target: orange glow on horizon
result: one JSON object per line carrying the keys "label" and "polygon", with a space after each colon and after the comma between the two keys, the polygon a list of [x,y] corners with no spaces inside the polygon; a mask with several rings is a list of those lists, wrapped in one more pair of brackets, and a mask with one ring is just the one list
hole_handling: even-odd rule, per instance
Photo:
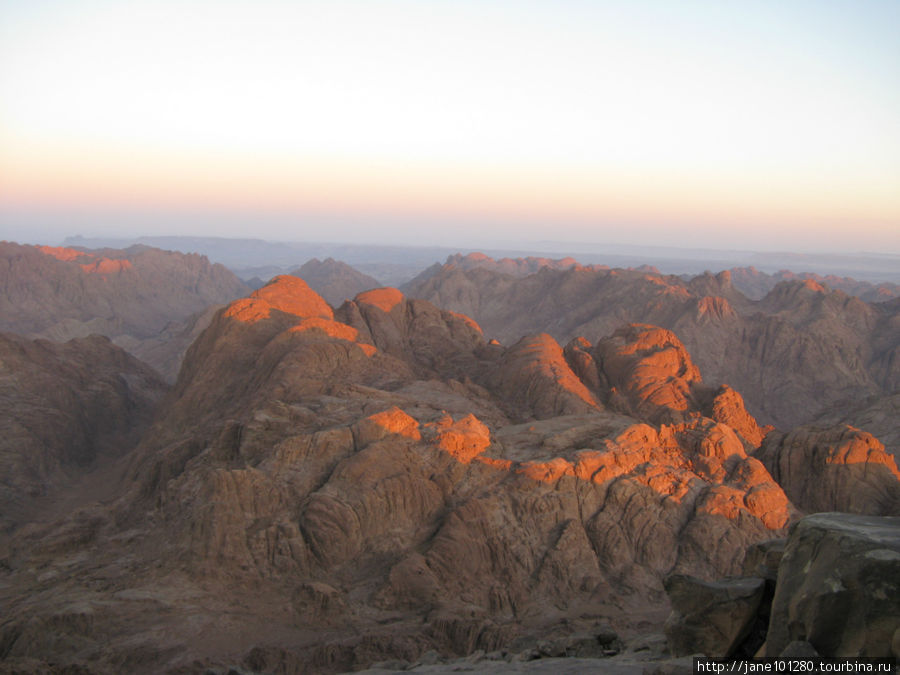
{"label": "orange glow on horizon", "polygon": [[178,209],[223,212],[316,214],[362,220],[398,218],[412,222],[442,222],[551,223],[567,224],[577,231],[597,223],[648,224],[692,223],[699,232],[755,229],[760,238],[779,232],[775,224],[787,223],[808,238],[851,225],[861,230],[888,231],[900,220],[900,195],[893,187],[872,182],[849,186],[825,180],[803,182],[773,170],[764,179],[754,173],[681,173],[663,168],[630,172],[601,167],[547,166],[538,168],[499,163],[472,166],[450,162],[415,163],[311,157],[302,160],[281,156],[211,156],[139,148],[109,152],[55,148],[53,153],[7,153],[0,158],[1,204],[35,204],[62,209]]}

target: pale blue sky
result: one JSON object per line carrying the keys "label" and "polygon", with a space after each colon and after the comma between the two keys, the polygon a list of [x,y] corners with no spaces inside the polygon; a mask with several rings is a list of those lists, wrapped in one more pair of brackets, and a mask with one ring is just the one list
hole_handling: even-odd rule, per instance
{"label": "pale blue sky", "polygon": [[32,2],[0,2],[0,237],[15,235],[26,220],[51,237],[73,233],[163,234],[184,231],[289,238],[410,241],[467,246],[484,237],[678,243],[686,237],[720,247],[900,250],[900,2],[480,2],[440,1],[198,2],[165,0]]}

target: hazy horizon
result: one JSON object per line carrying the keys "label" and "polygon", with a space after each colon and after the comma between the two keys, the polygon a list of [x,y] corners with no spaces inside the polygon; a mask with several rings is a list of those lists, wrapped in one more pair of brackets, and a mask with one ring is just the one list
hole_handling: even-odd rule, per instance
{"label": "hazy horizon", "polygon": [[885,1],[716,3],[610,2],[513,3],[509,2],[249,2],[55,0],[27,3],[0,0],[0,238],[54,243],[68,236],[117,237],[185,235],[457,247],[528,246],[540,241],[758,251],[900,254],[900,50],[896,38],[900,4]]}

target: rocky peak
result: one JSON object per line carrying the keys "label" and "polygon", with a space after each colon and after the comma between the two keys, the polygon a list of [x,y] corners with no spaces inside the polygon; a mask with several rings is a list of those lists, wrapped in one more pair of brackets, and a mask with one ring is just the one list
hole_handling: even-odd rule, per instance
{"label": "rocky peak", "polygon": [[883,444],[871,434],[847,425],[836,425],[828,428],[800,427],[787,434],[773,433],[768,436],[756,456],[764,463],[794,503],[802,510],[808,513],[835,511],[873,515],[893,515],[900,512],[900,474],[893,456],[885,451]]}
{"label": "rocky peak", "polygon": [[595,348],[595,357],[609,384],[621,395],[626,406],[640,419],[659,420],[680,419],[698,407],[691,388],[702,383],[700,373],[678,337],[670,331],[645,324],[631,324],[617,330],[613,335],[598,342]]}
{"label": "rocky peak", "polygon": [[529,411],[538,419],[567,414],[581,413],[602,408],[597,397],[572,370],[560,345],[548,334],[540,334],[523,338],[505,351],[488,377],[492,389],[498,393],[513,411]]}
{"label": "rocky peak", "polygon": [[704,407],[704,413],[711,418],[728,425],[732,428],[742,437],[749,447],[758,448],[767,434],[774,429],[770,426],[761,427],[755,418],[747,412],[742,395],[727,385],[723,385],[714,392],[710,404]]}
{"label": "rocky peak", "polygon": [[291,274],[305,280],[311,288],[321,295],[327,302],[336,307],[346,300],[354,297],[364,291],[382,286],[377,280],[359,271],[347,264],[329,257],[322,261],[316,258],[309,260]]}
{"label": "rocky peak", "polygon": [[396,288],[380,288],[367,291],[341,306],[336,313],[336,318],[357,330],[361,340],[372,344],[385,353],[405,361],[412,367],[421,372],[451,371],[462,377],[473,374],[475,369],[475,351],[483,347],[485,342],[479,326],[469,317],[455,312],[439,309],[429,302],[407,298]]}
{"label": "rocky peak", "polygon": [[728,269],[715,274],[708,272],[690,279],[688,285],[697,295],[730,296],[736,292],[732,284],[732,274]]}
{"label": "rocky peak", "polygon": [[252,323],[270,317],[273,310],[292,315],[301,318],[312,318],[316,317],[330,320],[334,318],[333,310],[320,295],[311,289],[307,283],[300,278],[288,275],[280,275],[271,280],[267,285],[251,293],[249,297],[235,301],[224,311],[224,316],[248,323]]}

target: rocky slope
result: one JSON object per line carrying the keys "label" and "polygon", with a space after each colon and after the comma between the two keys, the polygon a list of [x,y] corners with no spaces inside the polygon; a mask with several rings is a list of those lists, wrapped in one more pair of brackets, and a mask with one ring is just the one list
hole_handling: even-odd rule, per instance
{"label": "rocky slope", "polygon": [[[0,658],[15,667],[88,667],[93,672],[195,672],[237,664],[256,672],[343,672],[388,659],[415,660],[432,649],[448,657],[509,647],[530,636],[598,631],[609,625],[624,637],[661,628],[668,609],[662,580],[674,572],[708,579],[739,572],[748,545],[782,535],[798,511],[756,455],[769,429],[758,426],[735,389],[707,385],[675,332],[649,325],[627,325],[594,344],[581,337],[563,347],[549,334],[528,335],[510,347],[489,342],[473,319],[387,288],[366,291],[335,310],[299,278],[284,276],[219,311],[188,351],[175,388],[115,479],[115,500],[83,502],[57,523],[36,523],[16,533],[0,563]],[[835,480],[839,490],[856,488],[853,482]]]}
{"label": "rocky slope", "polygon": [[526,335],[545,332],[563,343],[582,335],[594,340],[618,329],[624,323],[647,323],[670,329],[684,342],[709,382],[727,383],[743,394],[752,413],[759,419],[786,429],[813,420],[831,407],[897,391],[900,384],[900,304],[895,300],[872,305],[811,280],[780,282],[760,301],[751,301],[734,287],[729,272],[702,275],[689,280],[643,271],[574,266],[564,270],[545,268],[524,277],[505,274],[484,263],[466,268],[452,262],[404,287],[407,294],[473,317],[484,328],[486,335],[509,345]]}
{"label": "rocky slope", "polygon": [[803,510],[810,513],[832,511],[876,515],[900,515],[900,474],[893,456],[886,452],[882,443],[872,435],[847,425],[838,425],[831,428],[801,427],[787,434],[775,433],[769,435],[756,455],[783,488],[793,503]]}
{"label": "rocky slope", "polygon": [[222,265],[211,265],[205,257],[193,254],[188,255],[139,246],[123,250],[107,249],[92,251],[44,246],[27,246],[0,241],[0,330],[61,341],[93,334],[104,335],[150,363],[173,381],[181,358],[190,343],[192,328],[209,306],[225,303],[246,293],[248,289]]}
{"label": "rocky slope", "polygon": [[[193,664],[251,663],[257,671],[336,672],[392,657],[413,658],[429,649],[459,655],[508,643],[524,633],[613,622],[625,634],[660,624],[665,608],[661,579],[673,570],[713,577],[739,570],[746,545],[782,532],[795,511],[761,463],[747,452],[754,444],[726,420],[748,421],[737,393],[705,388],[681,343],[670,344],[691,374],[688,401],[662,423],[634,402],[650,394],[636,383],[672,377],[668,364],[598,369],[600,348],[581,342],[582,359],[545,335],[508,349],[487,343],[474,321],[387,288],[364,293],[335,311],[298,278],[282,277],[221,311],[190,349],[175,388],[158,419],[131,456],[114,506],[86,503],[61,524],[35,526],[15,536],[3,566],[2,599],[8,610],[0,628],[3,657],[16,664],[42,658],[107,671],[153,672]],[[617,338],[619,352],[639,355],[655,329],[647,327]],[[628,405],[617,403],[611,388],[625,392]],[[606,345],[602,363],[615,361]]]}
{"label": "rocky slope", "polygon": [[77,339],[61,344],[0,333],[0,453],[3,472],[0,478],[0,549],[13,529],[34,519],[41,507],[56,501],[55,497],[99,465],[126,454],[140,439],[166,389],[164,384],[152,370],[100,336]]}
{"label": "rocky slope", "polygon": [[845,405],[836,406],[823,412],[815,421],[816,426],[829,427],[841,424],[847,424],[870,432],[885,446],[885,450],[893,455],[896,461],[900,464],[900,425],[896,424],[900,416],[900,390],[888,395],[877,395]]}
{"label": "rocky slope", "polygon": [[382,285],[378,280],[359,271],[346,263],[330,258],[323,260],[313,258],[291,273],[305,280],[313,290],[334,306],[338,306],[346,300],[354,297],[364,291],[381,287]]}

